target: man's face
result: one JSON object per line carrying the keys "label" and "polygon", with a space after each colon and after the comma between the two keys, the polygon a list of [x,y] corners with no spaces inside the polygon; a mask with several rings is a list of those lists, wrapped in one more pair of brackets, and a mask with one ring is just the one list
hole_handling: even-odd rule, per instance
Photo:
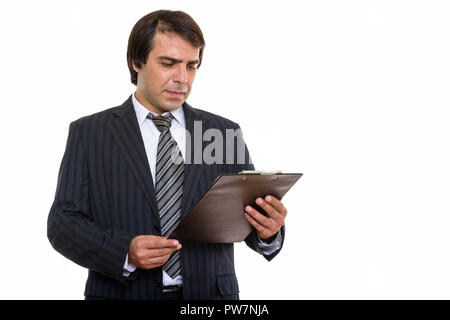
{"label": "man's face", "polygon": [[176,109],[186,100],[190,93],[192,84],[196,74],[196,69],[199,62],[199,53],[200,49],[195,47],[186,40],[177,34],[171,33],[156,33],[153,42],[153,49],[149,52],[147,63],[140,68],[133,65],[135,71],[138,72],[136,95],[137,100],[147,108],[155,113],[159,114]]}

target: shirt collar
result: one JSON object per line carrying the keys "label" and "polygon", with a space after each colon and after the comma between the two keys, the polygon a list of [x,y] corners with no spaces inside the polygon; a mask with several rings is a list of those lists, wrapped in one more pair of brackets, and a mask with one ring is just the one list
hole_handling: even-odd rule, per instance
{"label": "shirt collar", "polygon": [[[150,111],[146,108],[140,103],[138,101],[135,96],[135,92],[132,95],[132,101],[137,118],[139,126],[140,126],[144,123],[147,118],[148,114],[151,113],[156,114]],[[176,109],[171,111],[170,113],[173,115],[175,120],[177,120],[182,127],[185,128],[185,121],[184,112],[182,106],[181,106]],[[170,112],[165,112],[161,115],[165,115],[169,113]]]}

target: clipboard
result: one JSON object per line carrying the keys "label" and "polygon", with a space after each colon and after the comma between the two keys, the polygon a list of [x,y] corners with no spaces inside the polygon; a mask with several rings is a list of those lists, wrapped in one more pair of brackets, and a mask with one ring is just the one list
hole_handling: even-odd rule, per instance
{"label": "clipboard", "polygon": [[289,190],[301,177],[302,173],[278,173],[259,171],[244,171],[237,174],[221,174],[169,237],[183,242],[206,243],[231,243],[243,241],[251,232],[253,228],[244,215],[246,205],[250,205],[262,213],[266,213],[256,205],[255,200],[259,197],[263,198],[267,195],[272,195],[281,200]]}

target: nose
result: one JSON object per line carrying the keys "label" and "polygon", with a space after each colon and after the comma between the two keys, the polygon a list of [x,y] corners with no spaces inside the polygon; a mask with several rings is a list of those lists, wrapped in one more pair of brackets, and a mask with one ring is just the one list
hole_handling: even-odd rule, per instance
{"label": "nose", "polygon": [[180,63],[176,69],[174,76],[174,82],[177,82],[186,84],[188,80],[187,77],[186,66]]}

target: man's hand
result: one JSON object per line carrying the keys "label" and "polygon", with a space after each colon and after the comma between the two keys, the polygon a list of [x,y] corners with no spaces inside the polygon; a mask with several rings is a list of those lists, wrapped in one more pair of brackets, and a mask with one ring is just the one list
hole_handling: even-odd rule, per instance
{"label": "man's hand", "polygon": [[134,237],[129,246],[128,261],[137,267],[143,269],[152,269],[164,265],[169,258],[173,251],[181,249],[181,245],[176,239],[167,239],[166,237],[162,237],[151,235],[142,235]]}
{"label": "man's hand", "polygon": [[263,240],[268,239],[276,234],[284,223],[287,213],[286,209],[280,200],[268,194],[264,199],[260,198],[256,198],[256,204],[264,210],[268,215],[267,217],[260,213],[255,209],[250,206],[246,206],[245,210],[246,212],[245,216],[249,222],[256,230],[259,236]]}

